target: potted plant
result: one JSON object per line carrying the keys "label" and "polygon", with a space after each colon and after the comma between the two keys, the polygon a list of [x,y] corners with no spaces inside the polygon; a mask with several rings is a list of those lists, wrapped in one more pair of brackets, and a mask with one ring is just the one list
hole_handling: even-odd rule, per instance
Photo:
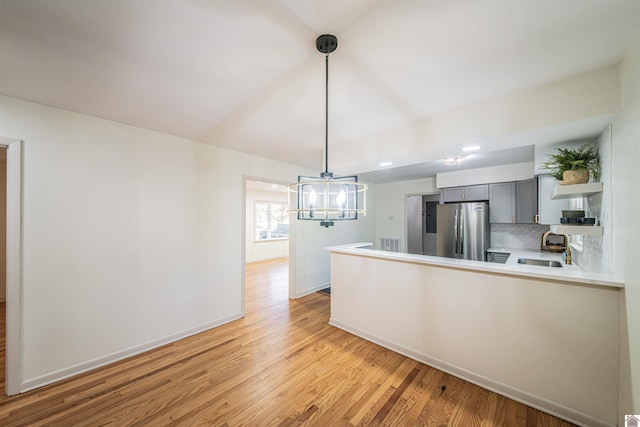
{"label": "potted plant", "polygon": [[590,143],[577,148],[556,148],[557,152],[549,156],[549,160],[542,165],[542,168],[550,170],[552,176],[558,180],[560,185],[567,185],[585,183],[589,182],[590,174],[596,182],[600,176],[600,168],[598,152],[598,148]]}

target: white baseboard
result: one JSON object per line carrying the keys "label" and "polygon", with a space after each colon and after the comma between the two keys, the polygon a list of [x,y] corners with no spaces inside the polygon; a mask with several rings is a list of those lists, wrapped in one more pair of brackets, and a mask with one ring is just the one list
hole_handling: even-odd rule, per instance
{"label": "white baseboard", "polygon": [[253,263],[267,261],[279,259],[285,259],[289,257],[288,255],[280,255],[276,256],[272,256],[256,258],[250,258],[252,259],[247,258],[245,261],[246,264]]}
{"label": "white baseboard", "polygon": [[433,357],[392,341],[383,338],[356,327],[344,323],[334,318],[330,318],[329,324],[400,354],[474,384],[554,416],[581,426],[596,427],[615,427],[615,424],[611,424],[584,413],[553,402],[541,397],[499,382]]}
{"label": "white baseboard", "polygon": [[309,290],[304,290],[298,293],[296,293],[295,299],[297,299],[311,294],[331,286],[329,282],[328,282],[321,285],[315,287]]}
{"label": "white baseboard", "polygon": [[182,331],[121,350],[83,362],[76,364],[36,377],[21,381],[20,386],[20,393],[25,392],[66,379],[85,372],[110,364],[147,351],[205,331],[241,318],[243,318],[242,313],[231,316],[201,325],[197,327]]}

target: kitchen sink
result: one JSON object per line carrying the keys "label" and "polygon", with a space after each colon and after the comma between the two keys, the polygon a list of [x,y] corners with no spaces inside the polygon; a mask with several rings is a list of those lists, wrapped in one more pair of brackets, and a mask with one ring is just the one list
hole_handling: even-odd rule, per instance
{"label": "kitchen sink", "polygon": [[535,259],[523,258],[519,258],[518,261],[519,264],[531,265],[551,267],[562,267],[562,264],[560,262],[551,260]]}

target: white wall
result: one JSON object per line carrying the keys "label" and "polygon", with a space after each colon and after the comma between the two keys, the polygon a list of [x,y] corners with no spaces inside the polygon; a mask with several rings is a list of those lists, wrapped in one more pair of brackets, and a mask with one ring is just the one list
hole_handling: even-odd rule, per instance
{"label": "white wall", "polygon": [[[23,140],[23,247],[21,391],[32,388],[243,316],[244,211],[243,176],[258,176],[285,182],[296,181],[297,175],[316,173],[291,165],[251,156],[152,131],[0,96],[0,135]],[[315,223],[297,227],[301,236],[290,240],[300,261],[290,276],[294,294],[302,294],[329,281],[329,260],[323,246],[373,238],[373,217],[351,228],[338,226],[326,233]]]}
{"label": "white wall", "polygon": [[246,194],[246,262],[253,262],[279,258],[288,257],[289,253],[289,244],[288,239],[281,240],[261,241],[255,240],[255,202],[280,202],[286,205],[288,201],[287,192],[261,191],[251,190],[247,189]]}
{"label": "white wall", "polygon": [[397,238],[401,239],[401,252],[407,252],[407,247],[406,204],[407,195],[437,194],[439,191],[436,187],[435,177],[422,179],[396,182],[376,185],[376,235],[374,244],[374,248],[379,248],[380,238]]}
{"label": "white wall", "polygon": [[292,221],[290,225],[291,233],[295,234],[296,238],[290,240],[290,255],[296,259],[295,265],[290,265],[290,280],[296,280],[296,286],[294,298],[300,297],[324,288],[330,285],[330,272],[328,266],[330,262],[329,252],[325,251],[317,252],[311,252],[308,247],[310,242],[323,248],[334,245],[338,242],[345,243],[370,242],[374,240],[377,212],[375,208],[377,204],[377,186],[369,184],[369,190],[366,195],[368,212],[366,216],[360,216],[357,221],[335,221],[335,225],[327,228],[320,226],[318,221]]}
{"label": "white wall", "polygon": [[621,83],[620,92],[622,103],[622,116],[613,129],[613,212],[614,272],[622,275],[625,279],[625,288],[622,294],[620,390],[619,425],[623,425],[624,414],[640,414],[640,246],[640,229],[638,225],[636,212],[640,212],[640,197],[638,197],[638,159],[640,159],[640,78],[640,32],[638,30],[621,64]]}

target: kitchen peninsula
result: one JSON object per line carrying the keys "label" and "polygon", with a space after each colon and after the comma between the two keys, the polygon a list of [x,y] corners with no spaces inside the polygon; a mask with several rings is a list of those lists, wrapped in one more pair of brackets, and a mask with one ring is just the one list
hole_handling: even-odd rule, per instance
{"label": "kitchen peninsula", "polygon": [[576,265],[559,268],[522,265],[511,259],[520,255],[513,253],[506,264],[499,264],[372,250],[364,243],[326,248],[331,252],[331,324],[419,361],[580,425],[605,426],[616,425],[617,415],[619,320],[619,291],[624,285],[622,280],[611,275],[582,272]]}

